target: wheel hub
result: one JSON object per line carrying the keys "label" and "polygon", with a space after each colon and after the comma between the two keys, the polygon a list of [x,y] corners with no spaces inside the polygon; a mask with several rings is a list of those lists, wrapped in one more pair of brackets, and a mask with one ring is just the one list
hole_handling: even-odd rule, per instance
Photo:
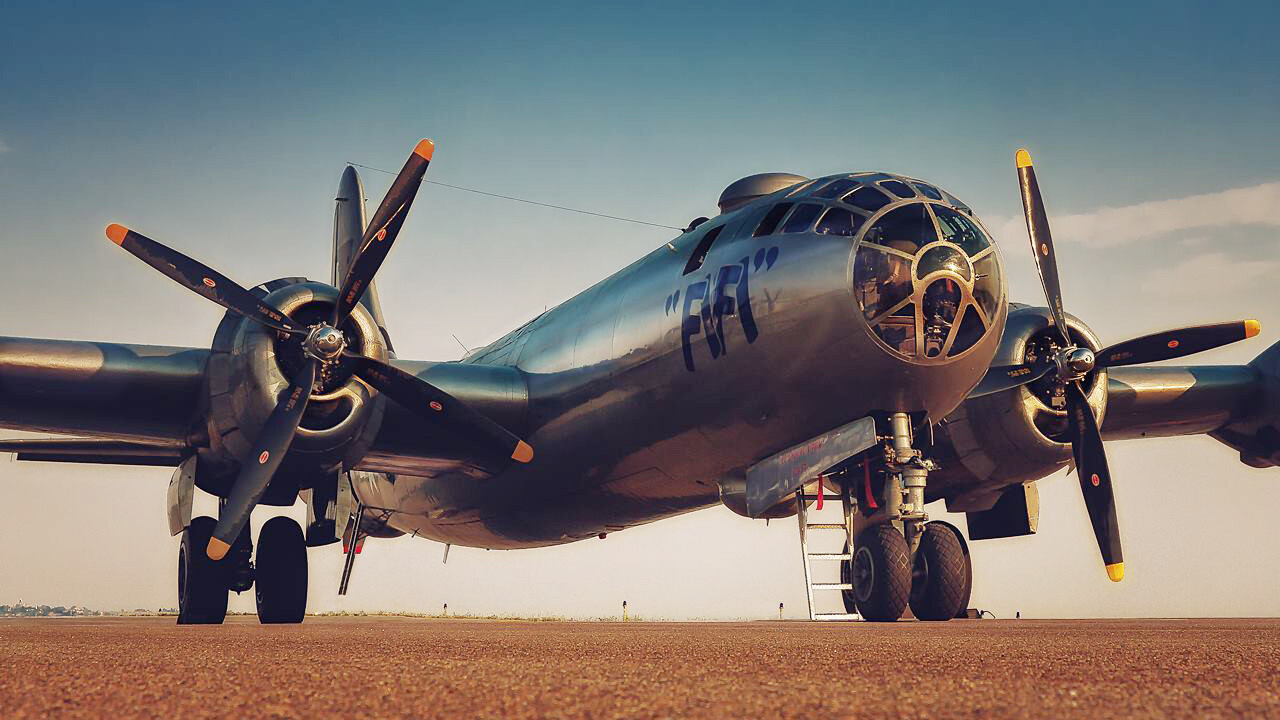
{"label": "wheel hub", "polygon": [[859,602],[865,602],[870,596],[870,591],[874,584],[875,571],[874,566],[874,560],[869,550],[864,547],[857,550],[854,556],[852,564],[852,583],[855,596]]}

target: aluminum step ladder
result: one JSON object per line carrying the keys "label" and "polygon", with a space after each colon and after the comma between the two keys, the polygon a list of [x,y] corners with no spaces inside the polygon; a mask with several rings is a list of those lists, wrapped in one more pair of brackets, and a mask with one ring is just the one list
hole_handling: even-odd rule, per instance
{"label": "aluminum step ladder", "polygon": [[[811,621],[861,620],[860,614],[843,612],[816,612],[815,592],[841,592],[852,589],[852,584],[843,582],[840,576],[841,564],[850,561],[853,543],[854,500],[848,487],[840,489],[838,493],[824,487],[824,481],[820,479],[802,488],[796,494],[801,548],[807,594],[809,617]],[[843,537],[842,551],[833,551],[810,552],[809,531],[833,534],[838,531]],[[824,578],[834,576],[834,580],[815,581],[815,561]],[[817,501],[820,493],[824,507],[820,511],[816,502],[812,510],[806,506],[809,500]],[[843,598],[837,595],[836,601],[843,609]],[[835,511],[842,513],[838,519],[832,515]],[[814,487],[812,491],[806,492],[809,486]],[[836,501],[827,506],[826,501]],[[820,512],[824,517],[815,517]]]}

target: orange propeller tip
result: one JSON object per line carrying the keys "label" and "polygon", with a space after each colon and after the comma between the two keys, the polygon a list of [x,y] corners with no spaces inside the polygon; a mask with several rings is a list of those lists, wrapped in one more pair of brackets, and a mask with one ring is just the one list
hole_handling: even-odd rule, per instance
{"label": "orange propeller tip", "polygon": [[1106,569],[1109,579],[1113,582],[1120,582],[1124,576],[1124,566],[1123,562],[1106,565]]}
{"label": "orange propeller tip", "polygon": [[106,236],[114,243],[118,245],[122,244],[129,230],[121,225],[112,223],[106,229]]}
{"label": "orange propeller tip", "polygon": [[419,156],[428,161],[432,159],[435,147],[435,145],[433,141],[429,139],[422,139],[417,145],[414,150],[414,154]]}
{"label": "orange propeller tip", "polygon": [[534,453],[532,447],[521,439],[518,443],[511,457],[515,460],[522,463],[527,463],[532,460]]}
{"label": "orange propeller tip", "polygon": [[1028,150],[1024,148],[1021,148],[1017,150],[1015,157],[1017,168],[1023,168],[1032,166],[1032,161],[1031,156]]}
{"label": "orange propeller tip", "polygon": [[1247,338],[1253,337],[1259,334],[1261,329],[1260,321],[1253,319],[1249,319],[1244,322],[1245,336]]}
{"label": "orange propeller tip", "polygon": [[215,561],[221,560],[229,552],[230,545],[222,541],[215,537],[211,537],[207,546],[206,552],[209,558]]}

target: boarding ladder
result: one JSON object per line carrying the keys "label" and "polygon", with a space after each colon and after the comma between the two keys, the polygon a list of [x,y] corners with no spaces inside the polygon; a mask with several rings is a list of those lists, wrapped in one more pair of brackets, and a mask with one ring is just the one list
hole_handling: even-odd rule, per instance
{"label": "boarding ladder", "polygon": [[[850,561],[853,545],[854,500],[848,488],[842,485],[838,491],[828,479],[820,479],[801,487],[796,494],[801,549],[806,583],[809,619],[815,621],[860,620],[860,614],[843,612],[843,598],[839,593],[852,589],[852,584],[842,581],[840,570],[842,564]],[[842,610],[838,612],[818,612],[815,603],[815,592],[824,592],[824,601],[834,590],[836,603]],[[823,539],[816,544],[822,551],[811,551],[809,532],[821,533]],[[815,568],[825,578],[835,579],[816,580]],[[832,551],[832,544],[839,540],[844,541]],[[815,501],[812,508],[806,506],[810,500]]]}

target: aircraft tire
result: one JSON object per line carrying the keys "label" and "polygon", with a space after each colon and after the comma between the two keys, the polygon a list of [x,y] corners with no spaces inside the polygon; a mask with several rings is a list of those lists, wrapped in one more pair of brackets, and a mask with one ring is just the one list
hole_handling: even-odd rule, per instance
{"label": "aircraft tire", "polygon": [[856,605],[864,620],[878,622],[892,622],[899,619],[907,605],[911,584],[911,563],[909,549],[902,534],[891,523],[881,523],[868,528],[858,536],[851,564],[851,574]]}
{"label": "aircraft tire", "polygon": [[[851,614],[855,614],[858,612],[856,595],[854,590],[848,589],[846,590],[841,590],[841,598],[846,613]],[[843,584],[852,584],[852,561],[840,561],[840,582]],[[849,554],[851,550],[847,541],[843,547],[843,553]]]}
{"label": "aircraft tire", "polygon": [[925,621],[944,621],[955,617],[964,607],[968,598],[970,584],[968,559],[956,534],[947,526],[936,523],[927,523],[917,551],[912,574],[913,579],[909,602],[912,611],[917,619]]}
{"label": "aircraft tire", "polygon": [[207,556],[207,545],[217,522],[212,517],[202,516],[193,518],[189,526],[184,530],[179,550],[178,569],[178,597],[179,607],[178,624],[220,624],[224,621],[228,602],[228,591],[223,567]]}
{"label": "aircraft tire", "polygon": [[265,522],[259,534],[255,567],[255,599],[260,622],[264,624],[302,623],[306,608],[308,571],[305,539],[299,524],[288,517],[275,517]]}

